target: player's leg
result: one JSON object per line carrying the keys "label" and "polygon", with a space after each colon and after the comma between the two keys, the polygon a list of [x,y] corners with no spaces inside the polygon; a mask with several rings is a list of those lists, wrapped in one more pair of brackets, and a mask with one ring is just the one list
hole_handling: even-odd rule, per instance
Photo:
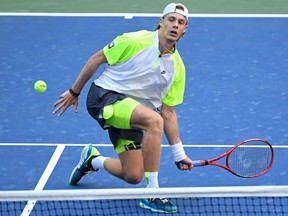
{"label": "player's leg", "polygon": [[91,144],[84,147],[81,153],[79,162],[72,172],[70,176],[69,183],[73,185],[77,184],[85,174],[89,171],[97,171],[100,169],[104,169],[113,175],[127,182],[132,184],[136,184],[140,182],[143,178],[144,169],[142,155],[141,144],[135,142],[127,139],[123,139],[118,137],[117,142],[113,144],[116,146],[116,152],[118,153],[119,159],[102,156],[98,150],[93,146]]}
{"label": "player's leg", "polygon": [[160,160],[161,150],[161,146],[163,130],[163,120],[161,116],[156,112],[142,105],[138,105],[134,110],[131,117],[131,128],[139,128],[144,129],[146,133],[143,139],[142,144],[142,150],[144,166],[145,172],[158,172]]}
{"label": "player's leg", "polygon": [[[123,127],[122,123],[130,124],[132,128],[141,128],[146,132],[142,142],[142,152],[128,148],[122,148],[124,142],[122,144],[118,142],[116,146],[116,150],[120,158],[120,162],[119,166],[115,166],[117,162],[113,159],[105,161],[105,168],[111,173],[131,183],[138,183],[143,177],[143,168],[145,172],[147,187],[159,187],[158,182],[158,172],[160,159],[163,128],[163,121],[161,116],[156,112],[140,104],[138,104],[133,110],[130,120],[127,118],[121,118],[121,117],[106,121],[111,125],[119,127]],[[169,213],[173,213],[177,212],[177,207],[171,203],[167,198],[148,198],[140,201],[140,207],[149,209],[152,211]],[[129,146],[134,147],[130,144],[140,143],[139,139],[137,139],[130,137],[125,137],[135,141],[125,140],[124,141],[128,141],[125,146]],[[122,116],[126,116],[120,111],[113,117]],[[129,110],[124,104],[121,110]],[[134,102],[125,104],[130,106]],[[124,138],[120,136],[121,140]],[[125,101],[121,102],[125,103]],[[120,121],[120,125],[118,125]],[[136,133],[136,129],[134,133]]]}
{"label": "player's leg", "polygon": [[113,114],[110,118],[106,120],[106,123],[114,127],[118,128],[131,129],[140,129],[145,131],[145,135],[142,141],[142,151],[144,167],[145,172],[158,172],[160,159],[160,154],[162,137],[163,129],[163,121],[162,117],[158,113],[130,98],[125,99],[120,101],[113,105]]}
{"label": "player's leg", "polygon": [[136,129],[121,129],[110,127],[108,130],[110,139],[114,146],[120,160],[113,159],[109,160],[109,159],[105,161],[105,167],[111,174],[120,178],[130,183],[135,184],[139,183],[143,178],[144,169],[143,164],[142,153],[141,149],[142,145],[141,145],[143,138],[143,131]]}
{"label": "player's leg", "polygon": [[[87,97],[87,108],[90,115],[104,128],[118,128],[131,129],[130,120],[133,110],[140,103],[125,96],[112,91],[106,90],[93,84],[92,84]],[[81,153],[80,160],[76,167],[72,171],[70,179],[70,184],[75,184],[89,171],[104,168],[113,175],[114,175],[130,183],[137,183],[143,179],[143,162],[141,153],[135,153],[135,156],[128,153],[123,153],[126,157],[121,157],[120,153],[125,151],[117,152],[120,158],[124,158],[122,162],[118,159],[104,157],[100,155],[96,148],[90,145],[84,148]],[[128,144],[120,137],[116,138],[113,143],[115,147]],[[134,166],[131,169],[126,161],[133,161],[137,159]],[[141,140],[137,142],[141,143],[143,135],[141,131]],[[124,163],[125,169],[122,166]],[[131,171],[128,172],[129,168]]]}
{"label": "player's leg", "polygon": [[[142,151],[144,166],[145,175],[146,179],[147,187],[159,187],[158,182],[158,172],[160,160],[161,150],[161,146],[163,130],[163,126],[164,126],[162,117],[156,112],[140,105],[134,109],[131,118],[131,127],[141,128],[145,130],[146,134],[143,140],[142,145]],[[173,204],[166,198],[148,198],[146,199],[142,199],[139,204],[140,207],[148,209],[154,212],[171,213],[177,213],[177,207]]]}
{"label": "player's leg", "polygon": [[[121,162],[120,163],[112,159],[107,159],[105,162],[105,169],[112,174],[128,182],[138,183],[140,180],[140,176],[143,176],[143,167],[145,167],[145,172],[158,172],[163,128],[163,121],[160,115],[156,112],[142,105],[129,97],[114,104],[105,107],[103,113],[106,118],[106,124],[118,128],[129,129],[133,128],[145,130],[146,133],[142,143],[143,149],[142,153],[137,151],[125,152],[124,153],[117,151]],[[122,144],[117,143],[117,149],[119,144],[121,147]],[[128,137],[128,141],[133,140]],[[143,154],[144,160],[141,158]],[[118,141],[124,140],[122,138]],[[143,160],[145,165],[143,166]],[[126,143],[127,145],[131,143]]]}
{"label": "player's leg", "polygon": [[141,150],[128,150],[118,154],[119,158],[120,159],[110,158],[109,158],[105,161],[104,166],[107,171],[111,174],[131,184],[136,184],[142,181],[144,172],[142,155]]}

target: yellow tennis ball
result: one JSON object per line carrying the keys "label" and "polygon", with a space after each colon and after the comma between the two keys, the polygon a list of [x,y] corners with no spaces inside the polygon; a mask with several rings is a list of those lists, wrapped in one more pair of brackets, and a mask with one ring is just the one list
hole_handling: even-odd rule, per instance
{"label": "yellow tennis ball", "polygon": [[35,91],[41,93],[46,91],[47,87],[46,83],[42,80],[39,80],[35,82],[34,87]]}

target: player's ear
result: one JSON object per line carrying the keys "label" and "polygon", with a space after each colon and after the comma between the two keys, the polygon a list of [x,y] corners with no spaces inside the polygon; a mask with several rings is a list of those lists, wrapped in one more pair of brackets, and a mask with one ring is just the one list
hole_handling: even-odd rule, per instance
{"label": "player's ear", "polygon": [[187,30],[188,26],[188,24],[186,24],[186,27],[184,31],[183,30],[183,34],[185,34]]}
{"label": "player's ear", "polygon": [[187,28],[188,26],[186,24],[186,29],[183,31],[182,36],[184,36],[185,32],[186,34]]}
{"label": "player's ear", "polygon": [[162,27],[163,25],[163,18],[160,18],[159,26]]}

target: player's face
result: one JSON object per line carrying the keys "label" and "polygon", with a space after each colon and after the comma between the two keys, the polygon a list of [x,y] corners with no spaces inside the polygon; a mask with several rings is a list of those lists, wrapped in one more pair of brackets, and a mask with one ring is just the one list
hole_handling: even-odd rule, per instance
{"label": "player's face", "polygon": [[171,13],[166,15],[160,20],[160,24],[161,28],[160,29],[162,37],[169,41],[174,42],[178,41],[179,39],[185,32],[187,28],[187,22],[186,18],[182,15],[177,13]]}

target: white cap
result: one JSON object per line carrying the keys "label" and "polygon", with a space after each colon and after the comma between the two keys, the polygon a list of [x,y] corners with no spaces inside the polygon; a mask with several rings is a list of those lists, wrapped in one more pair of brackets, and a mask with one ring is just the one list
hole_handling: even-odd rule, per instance
{"label": "white cap", "polygon": [[[167,5],[163,11],[163,16],[164,16],[169,13],[178,13],[182,15],[188,20],[189,13],[187,7],[180,3],[171,3]],[[184,10],[184,11],[176,7],[181,6]]]}

